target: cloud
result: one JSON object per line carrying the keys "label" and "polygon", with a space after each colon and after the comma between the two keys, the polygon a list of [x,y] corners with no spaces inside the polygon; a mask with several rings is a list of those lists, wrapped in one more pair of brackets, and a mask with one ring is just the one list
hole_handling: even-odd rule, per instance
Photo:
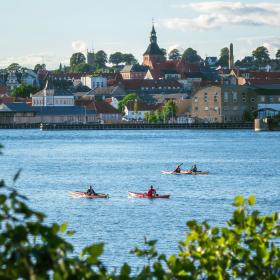
{"label": "cloud", "polygon": [[74,52],[79,52],[86,53],[87,49],[87,45],[84,41],[78,40],[77,41],[73,41],[72,44],[72,48]]}
{"label": "cloud", "polygon": [[265,40],[263,44],[263,46],[264,46],[268,49],[271,56],[275,56],[276,52],[280,49],[280,37],[275,37],[268,40]]}
{"label": "cloud", "polygon": [[251,4],[247,4],[240,2],[229,2],[216,1],[212,2],[204,2],[192,3],[173,7],[182,9],[192,9],[193,11],[198,12],[198,16],[191,18],[173,18],[161,20],[159,24],[169,29],[177,29],[186,30],[190,28],[196,29],[207,30],[216,28],[220,28],[226,25],[258,26],[269,26],[280,27],[280,4],[271,3],[267,2]]}
{"label": "cloud", "polygon": [[0,57],[0,68],[4,68],[8,66],[12,63],[17,63],[25,67],[31,68],[33,69],[36,64],[42,64],[42,63],[46,64],[47,68],[50,69],[57,69],[59,65],[60,61],[63,64],[69,64],[69,57],[59,57],[56,55],[52,53],[48,53],[44,52],[44,53],[29,54],[20,56],[13,57],[9,57],[2,59]]}

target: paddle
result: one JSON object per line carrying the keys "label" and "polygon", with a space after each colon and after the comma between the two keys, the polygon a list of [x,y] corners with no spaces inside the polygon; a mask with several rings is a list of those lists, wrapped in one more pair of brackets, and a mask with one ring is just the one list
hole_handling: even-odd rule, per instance
{"label": "paddle", "polygon": [[183,164],[182,162],[181,164],[177,166],[178,167],[172,172],[176,172],[176,170],[179,166],[180,168]]}

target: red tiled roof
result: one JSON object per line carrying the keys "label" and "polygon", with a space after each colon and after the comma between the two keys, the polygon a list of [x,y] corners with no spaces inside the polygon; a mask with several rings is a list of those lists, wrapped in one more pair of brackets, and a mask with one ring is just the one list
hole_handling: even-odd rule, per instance
{"label": "red tiled roof", "polygon": [[116,109],[108,103],[104,101],[99,101],[101,102],[94,102],[96,110],[97,113],[108,114],[120,114],[120,111]]}
{"label": "red tiled roof", "polygon": [[7,97],[1,97],[0,100],[0,104],[3,103],[8,104],[6,103],[11,103],[15,102],[16,97],[15,99],[15,97],[9,97],[11,96]]}
{"label": "red tiled roof", "polygon": [[8,93],[8,87],[5,85],[0,85],[0,95],[4,95]]}

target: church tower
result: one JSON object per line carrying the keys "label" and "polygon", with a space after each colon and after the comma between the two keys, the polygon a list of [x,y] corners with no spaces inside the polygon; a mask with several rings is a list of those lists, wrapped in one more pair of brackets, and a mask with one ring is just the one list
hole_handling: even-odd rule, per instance
{"label": "church tower", "polygon": [[92,66],[95,66],[95,56],[94,51],[88,51],[87,49],[87,63]]}
{"label": "church tower", "polygon": [[143,65],[147,66],[153,69],[156,64],[166,60],[163,52],[159,47],[157,43],[157,37],[154,25],[153,23],[151,34],[150,37],[150,43],[146,51],[143,55]]}

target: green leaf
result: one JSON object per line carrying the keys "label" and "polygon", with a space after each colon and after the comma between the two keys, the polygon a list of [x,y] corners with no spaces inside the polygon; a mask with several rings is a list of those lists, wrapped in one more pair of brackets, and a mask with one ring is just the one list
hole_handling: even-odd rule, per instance
{"label": "green leaf", "polygon": [[123,265],[120,272],[121,276],[122,277],[126,277],[126,279],[128,279],[130,272],[131,274],[131,269],[129,265],[127,263],[123,263],[125,264]]}
{"label": "green leaf", "polygon": [[244,204],[244,197],[242,196],[236,196],[234,199],[234,201],[233,205],[236,206],[243,206]]}
{"label": "green leaf", "polygon": [[67,228],[67,223],[62,223],[64,224],[60,225],[60,230],[63,234],[66,230]]}
{"label": "green leaf", "polygon": [[253,195],[249,196],[248,200],[248,204],[251,206],[255,204],[255,197],[256,196]]}

